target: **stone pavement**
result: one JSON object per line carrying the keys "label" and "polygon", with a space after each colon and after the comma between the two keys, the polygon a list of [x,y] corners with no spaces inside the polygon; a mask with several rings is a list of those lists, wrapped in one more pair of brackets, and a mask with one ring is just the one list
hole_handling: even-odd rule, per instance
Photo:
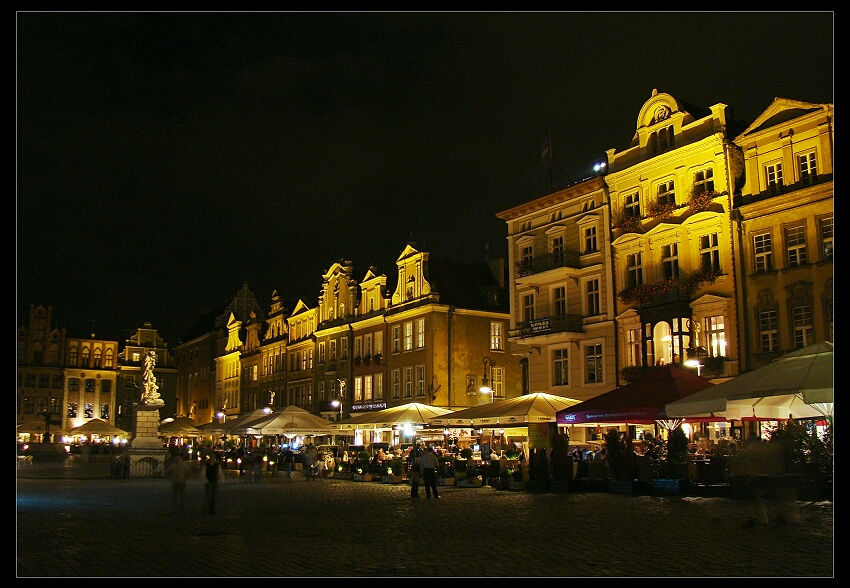
{"label": "stone pavement", "polygon": [[409,498],[409,486],[335,479],[308,481],[295,473],[291,479],[266,477],[260,484],[246,483],[230,471],[220,490],[217,515],[202,514],[203,484],[198,476],[188,482],[186,513],[171,515],[171,482],[161,478],[114,479],[63,475],[37,465],[17,476],[17,577],[417,577],[438,578],[483,577],[834,577],[833,502],[799,502],[803,522],[742,527],[750,509],[747,502],[728,498],[627,496],[602,492],[541,493],[474,488],[440,487],[441,499]]}

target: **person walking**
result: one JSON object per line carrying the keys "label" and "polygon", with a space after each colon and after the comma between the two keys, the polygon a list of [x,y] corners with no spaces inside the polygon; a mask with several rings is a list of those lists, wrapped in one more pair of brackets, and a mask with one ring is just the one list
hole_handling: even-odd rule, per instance
{"label": "person walking", "polygon": [[182,454],[178,451],[174,451],[170,457],[166,464],[166,475],[171,480],[172,486],[172,514],[180,513],[184,512],[186,488],[189,471],[188,466],[184,460]]}
{"label": "person walking", "polygon": [[426,498],[431,499],[432,492],[435,499],[440,499],[437,489],[436,473],[439,462],[432,446],[430,446],[422,452],[420,459],[422,469],[422,473],[426,494]]}
{"label": "person walking", "polygon": [[419,444],[416,444],[411,450],[408,455],[409,469],[410,493],[411,498],[419,498],[419,490],[421,470],[421,453]]}
{"label": "person walking", "polygon": [[210,454],[202,469],[204,474],[205,488],[205,504],[208,514],[215,514],[219,483],[223,478],[223,473],[221,465],[215,452],[213,450]]}
{"label": "person walking", "polygon": [[291,478],[291,474],[294,462],[294,453],[288,446],[283,453],[283,462],[284,470],[286,478]]}

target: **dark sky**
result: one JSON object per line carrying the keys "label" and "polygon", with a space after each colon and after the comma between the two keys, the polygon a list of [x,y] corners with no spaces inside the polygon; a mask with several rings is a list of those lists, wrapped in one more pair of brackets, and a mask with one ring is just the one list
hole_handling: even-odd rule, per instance
{"label": "dark sky", "polygon": [[634,136],[638,112],[654,88],[695,105],[728,104],[740,120],[751,121],[777,97],[833,103],[834,16],[833,12],[631,13],[75,13],[17,12],[17,269],[18,323],[25,324],[30,303],[53,305],[55,323],[75,335],[123,339],[148,320],[173,347],[200,313],[225,307],[246,280],[265,310],[275,288],[293,308],[298,299],[315,307],[323,273],[341,257],[353,261],[358,281],[371,263],[393,280],[395,259],[410,239],[437,257],[473,261],[506,253],[507,229],[496,213],[551,191],[541,160],[541,143],[552,134],[556,188],[585,177],[608,148],[624,149]]}

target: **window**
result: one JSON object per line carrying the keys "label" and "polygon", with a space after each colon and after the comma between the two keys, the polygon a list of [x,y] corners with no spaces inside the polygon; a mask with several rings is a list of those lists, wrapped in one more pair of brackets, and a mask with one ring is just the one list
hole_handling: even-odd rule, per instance
{"label": "window", "polygon": [[48,388],[49,386],[49,375],[47,374],[39,374],[39,379],[38,377],[39,383],[39,388]]}
{"label": "window", "polygon": [[304,350],[297,353],[300,357],[300,369],[302,370],[306,370],[307,368],[307,355],[306,350]]}
{"label": "window", "polygon": [[560,235],[551,239],[551,246],[553,258],[556,262],[563,261],[565,252],[564,235]]}
{"label": "window", "polygon": [[833,261],[833,217],[828,217],[820,220],[822,247],[822,259],[825,261]]}
{"label": "window", "polygon": [[111,394],[112,382],[109,380],[103,380],[101,383],[101,396],[107,396]]}
{"label": "window", "polygon": [[105,403],[100,405],[100,414],[99,418],[103,420],[107,420],[108,422],[110,410],[109,409],[110,407],[108,403]]}
{"label": "window", "polygon": [[630,329],[628,332],[629,347],[628,351],[629,359],[629,366],[642,366],[642,344],[641,329]]}
{"label": "window", "polygon": [[503,344],[504,340],[504,325],[500,322],[494,321],[490,323],[490,349],[499,351],[504,350]]}
{"label": "window", "polygon": [[793,333],[794,339],[795,349],[799,349],[814,343],[813,337],[812,318],[812,309],[810,305],[802,305],[792,308]]}
{"label": "window", "polygon": [[713,168],[699,171],[694,174],[694,194],[699,194],[703,192],[714,192]]}
{"label": "window", "polygon": [[705,341],[704,345],[710,356],[717,357],[724,357],[726,352],[725,329],[725,321],[722,315],[705,317],[704,324]]}
{"label": "window", "polygon": [[585,346],[585,360],[586,366],[585,383],[601,383],[603,380],[603,367],[602,344]]}
{"label": "window", "polygon": [[586,316],[592,316],[599,315],[601,311],[600,286],[598,278],[585,281],[586,297]]}
{"label": "window", "polygon": [[[314,352],[312,348],[307,349],[308,359],[308,369],[313,369],[314,367]],[[256,366],[255,369],[255,378],[254,378],[256,381]]]}
{"label": "window", "polygon": [[52,386],[50,386],[54,389],[61,389],[63,386],[63,377],[60,375],[54,375],[52,379]]}
{"label": "window", "polygon": [[383,399],[383,373],[375,373],[374,376],[374,397],[377,401]]}
{"label": "window", "polygon": [[364,351],[365,357],[371,357],[373,354],[373,338],[372,334],[368,334],[364,336]]}
{"label": "window", "polygon": [[371,374],[363,377],[363,389],[364,399],[367,401],[371,401],[373,398],[373,377]]}
{"label": "window", "polygon": [[555,288],[553,293],[554,309],[554,315],[560,317],[566,316],[567,312],[567,304],[566,287],[562,286]]}
{"label": "window", "polygon": [[96,380],[92,379],[86,379],[85,382],[85,391],[89,393],[94,393],[96,389]]}
{"label": "window", "polygon": [[383,332],[379,331],[374,333],[374,351],[375,355],[383,353]]}
{"label": "window", "polygon": [[361,402],[363,399],[363,381],[362,377],[354,377],[354,399],[353,397],[354,402]]}
{"label": "window", "polygon": [[326,361],[326,343],[324,342],[320,342],[318,348],[319,346],[319,363],[323,365]]}
{"label": "window", "polygon": [[425,397],[425,365],[416,365],[416,397]]}
{"label": "window", "polygon": [[341,359],[346,360],[349,356],[349,348],[348,344],[349,342],[346,337],[342,337],[340,341],[341,343]]}
{"label": "window", "polygon": [[504,397],[504,384],[503,367],[492,367],[492,380],[491,384],[492,388],[492,393],[494,398]]}
{"label": "window", "polygon": [[401,381],[400,370],[395,368],[392,372],[392,397],[396,399],[400,396]]}
{"label": "window", "polygon": [[567,349],[557,349],[553,351],[553,385],[557,386],[568,385],[568,353]]}
{"label": "window", "polygon": [[787,227],[785,230],[785,236],[787,256],[787,263],[788,267],[798,267],[807,263],[806,254],[805,233],[803,225],[794,227]]}
{"label": "window", "polygon": [[416,348],[421,349],[425,347],[425,318],[420,318],[416,320]]}
{"label": "window", "polygon": [[396,353],[400,352],[401,348],[401,329],[400,325],[394,325],[392,328],[392,352]]}
{"label": "window", "polygon": [[404,397],[408,398],[412,397],[413,389],[413,368],[409,366],[404,368]]}
{"label": "window", "polygon": [[337,341],[333,339],[330,343],[330,360],[332,361],[336,361],[337,359]]}
{"label": "window", "polygon": [[755,273],[766,273],[772,271],[772,256],[771,235],[768,233],[753,236],[753,242]]}
{"label": "window", "polygon": [[523,265],[530,268],[533,262],[533,247],[529,245],[530,246],[523,246],[521,249],[521,255],[520,255]]}
{"label": "window", "polygon": [[598,247],[597,240],[597,228],[596,225],[584,228],[583,232],[584,236],[584,253],[586,254],[596,252]]}
{"label": "window", "polygon": [[635,193],[626,196],[624,200],[624,217],[628,217],[641,218],[639,195],[636,191]]}
{"label": "window", "polygon": [[661,251],[663,278],[669,280],[679,280],[678,249],[678,243],[667,244],[662,246]]}
{"label": "window", "polygon": [[[35,374],[27,373],[25,376],[25,386],[31,388],[35,387],[36,379]],[[69,391],[70,389],[71,381],[69,379]],[[78,387],[78,379],[76,383]]]}
{"label": "window", "polygon": [[354,359],[357,360],[361,359],[363,355],[362,337],[357,336],[354,340]]}
{"label": "window", "polygon": [[84,415],[84,418],[89,419],[95,418],[94,417],[94,407],[92,403],[84,403],[83,411]]}
{"label": "window", "polygon": [[657,188],[657,205],[675,205],[676,203],[675,198],[674,183],[671,179],[670,181],[660,183]]}
{"label": "window", "polygon": [[769,195],[776,195],[781,193],[783,184],[782,167],[781,163],[771,164],[765,167],[765,175],[767,187],[767,191]]}
{"label": "window", "polygon": [[413,323],[410,321],[404,323],[404,348],[403,346],[404,351],[408,351],[412,350],[413,346]]}
{"label": "window", "polygon": [[633,287],[638,286],[643,284],[642,265],[642,253],[636,253],[627,255],[627,287]]}
{"label": "window", "polygon": [[534,304],[534,294],[527,294],[522,297],[523,303],[523,317],[525,322],[530,322],[535,319]]}
{"label": "window", "polygon": [[77,403],[69,402],[67,406],[67,416],[69,419],[73,419],[77,418],[78,412],[78,407]]}
{"label": "window", "polygon": [[801,186],[808,186],[814,184],[816,180],[817,172],[816,160],[814,152],[798,155],[798,162]]}
{"label": "window", "polygon": [[705,272],[717,272],[721,271],[720,263],[719,236],[717,233],[711,233],[700,237],[700,249],[701,269]]}
{"label": "window", "polygon": [[766,310],[759,313],[759,323],[760,351],[764,353],[779,351],[778,324],[776,310]]}

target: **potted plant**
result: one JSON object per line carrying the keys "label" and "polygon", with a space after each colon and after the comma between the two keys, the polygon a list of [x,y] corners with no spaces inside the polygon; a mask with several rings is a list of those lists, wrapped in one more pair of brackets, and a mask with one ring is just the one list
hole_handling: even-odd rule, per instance
{"label": "potted plant", "polygon": [[483,483],[481,470],[477,467],[468,465],[464,472],[458,472],[455,477],[456,485],[459,487],[481,487]]}
{"label": "potted plant", "polygon": [[385,461],[382,467],[382,482],[387,483],[403,483],[403,460],[399,457],[393,457],[389,463]]}
{"label": "potted plant", "polygon": [[353,479],[356,481],[371,481],[372,477],[370,473],[370,454],[364,450],[357,454],[357,460],[353,474]]}
{"label": "potted plant", "polygon": [[444,456],[440,456],[438,459],[437,476],[437,486],[454,485],[453,467],[453,458],[448,458]]}

